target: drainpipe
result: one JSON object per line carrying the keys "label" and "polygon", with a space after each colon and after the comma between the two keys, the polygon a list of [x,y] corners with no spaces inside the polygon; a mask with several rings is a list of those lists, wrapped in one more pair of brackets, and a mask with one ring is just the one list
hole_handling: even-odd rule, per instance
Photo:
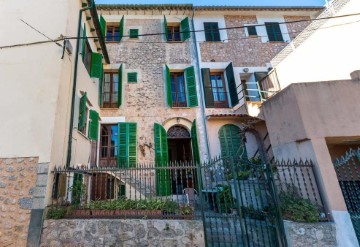
{"label": "drainpipe", "polygon": [[[210,161],[210,152],[208,134],[206,120],[205,107],[204,96],[203,87],[200,86],[200,97],[201,113],[203,117],[204,130],[205,136],[206,146],[207,156]],[[192,14],[191,23],[192,25],[193,35],[195,46],[195,54],[197,67],[199,75],[199,79],[200,85],[202,84],[200,64],[198,49],[197,45],[196,34],[194,31],[195,31],[194,20],[195,9],[193,7]]]}
{"label": "drainpipe", "polygon": [[81,9],[80,8],[79,15],[78,25],[77,38],[75,60],[74,69],[73,80],[73,84],[71,102],[71,110],[70,117],[69,130],[68,143],[67,156],[66,163],[66,167],[70,167],[71,160],[72,146],[72,134],[73,130],[74,112],[75,96],[76,94],[77,78],[78,60],[79,56],[80,36],[82,18],[82,14],[83,12],[92,8],[95,6],[94,1],[92,0],[91,5],[85,8]]}

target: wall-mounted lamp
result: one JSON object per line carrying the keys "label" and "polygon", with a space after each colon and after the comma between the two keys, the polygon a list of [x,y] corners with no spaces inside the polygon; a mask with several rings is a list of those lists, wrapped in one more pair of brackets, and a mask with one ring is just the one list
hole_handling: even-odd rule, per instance
{"label": "wall-mounted lamp", "polygon": [[247,73],[248,71],[249,73],[249,69],[247,68],[243,68],[243,72]]}
{"label": "wall-mounted lamp", "polygon": [[215,62],[215,59],[212,59],[209,61],[214,62]]}

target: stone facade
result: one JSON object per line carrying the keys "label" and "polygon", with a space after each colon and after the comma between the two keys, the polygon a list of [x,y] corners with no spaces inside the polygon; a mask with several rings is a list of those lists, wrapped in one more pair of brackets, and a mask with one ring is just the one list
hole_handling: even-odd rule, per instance
{"label": "stone facade", "polygon": [[[266,67],[266,63],[270,63],[271,59],[285,47],[289,44],[285,42],[262,42],[260,37],[251,38],[247,37],[244,28],[227,29],[228,37],[228,42],[206,42],[200,43],[200,49],[202,62],[211,62],[211,60],[215,60],[217,62],[228,62],[232,61],[234,67]],[[238,27],[248,24],[257,24],[257,20],[256,16],[235,16],[225,15],[224,17],[227,28]],[[308,22],[300,22],[296,23],[286,24],[291,38],[295,38],[296,34],[308,25]],[[292,21],[302,19],[308,19],[309,17],[286,16],[284,21]]]}
{"label": "stone facade", "polygon": [[[179,117],[184,118],[191,122],[196,119],[199,107],[189,108],[171,108],[167,106],[166,99],[165,72],[165,65],[179,64],[184,68],[191,66],[193,61],[190,41],[175,43],[166,43],[163,35],[156,35],[152,36],[140,36],[138,40],[130,40],[125,38],[119,43],[108,43],[107,45],[111,63],[119,64],[123,64],[123,98],[121,107],[118,109],[101,109],[101,116],[106,117],[125,116],[126,122],[137,122],[138,148],[138,162],[155,162],[154,148],[145,148],[145,153],[141,152],[139,146],[145,143],[150,144],[154,147],[154,132],[153,127],[155,122],[161,124],[170,119]],[[151,19],[127,19],[125,15],[125,32],[130,27],[135,27],[139,29],[140,33],[158,33],[163,32],[163,17]],[[128,71],[134,71],[138,72],[138,83],[127,83],[127,79],[126,75]]]}
{"label": "stone facade", "polygon": [[333,247],[337,246],[336,233],[336,228],[334,223],[301,223],[288,221],[284,221],[286,235],[289,247],[306,247],[310,246],[325,247]]}
{"label": "stone facade", "polygon": [[0,159],[0,205],[1,209],[0,214],[0,246],[26,246],[28,234],[28,228],[30,223],[31,211],[34,201],[34,196],[38,193],[36,188],[37,174],[37,167],[38,159],[32,157],[30,158],[22,158]]}
{"label": "stone facade", "polygon": [[196,247],[200,247],[205,246],[204,241],[204,236],[203,225],[201,221],[197,221],[183,220],[179,221],[169,220],[120,220],[116,219],[86,220],[45,220],[41,242],[41,247],[72,246],[117,246],[121,247],[130,246],[138,247],[143,246],[169,247],[173,246]]}

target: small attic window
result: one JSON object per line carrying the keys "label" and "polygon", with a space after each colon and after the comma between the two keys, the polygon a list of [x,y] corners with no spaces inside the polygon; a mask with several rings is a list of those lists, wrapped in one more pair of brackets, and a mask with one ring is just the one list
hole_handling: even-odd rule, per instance
{"label": "small attic window", "polygon": [[129,32],[129,37],[132,38],[138,38],[139,36],[139,30],[137,29],[130,29]]}
{"label": "small attic window", "polygon": [[127,73],[127,79],[128,83],[137,83],[137,72],[131,72]]}

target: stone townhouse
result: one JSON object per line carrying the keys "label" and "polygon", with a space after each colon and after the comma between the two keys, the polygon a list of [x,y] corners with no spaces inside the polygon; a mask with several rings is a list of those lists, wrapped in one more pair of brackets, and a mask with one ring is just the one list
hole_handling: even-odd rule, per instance
{"label": "stone townhouse", "polygon": [[98,98],[99,80],[102,74],[102,63],[108,63],[109,59],[103,39],[93,39],[103,35],[104,30],[100,25],[100,21],[93,1],[83,1],[77,0],[57,1],[37,0],[20,3],[11,1],[1,2],[1,19],[0,44],[2,48],[0,57],[2,80],[0,91],[2,102],[0,112],[7,116],[2,120],[0,135],[0,191],[1,195],[0,230],[0,246],[38,246],[44,209],[51,202],[54,177],[51,173],[55,167],[74,167],[74,165],[87,165],[91,154],[91,147],[97,138],[100,107]]}
{"label": "stone townhouse", "polygon": [[[267,132],[264,122],[254,116],[261,101],[256,82],[263,78],[272,69],[269,61],[309,24],[308,20],[317,15],[321,8],[313,7],[217,7],[211,6],[195,7],[191,5],[97,5],[98,10],[106,21],[106,41],[111,63],[104,66],[104,78],[102,89],[101,126],[99,148],[99,166],[106,165],[136,166],[136,163],[149,162],[158,165],[162,162],[175,161],[204,161],[214,157],[240,154],[250,158],[259,154],[257,139],[265,137]],[[237,134],[241,128],[248,125],[255,126],[243,137]],[[238,149],[246,141],[245,149]]]}

